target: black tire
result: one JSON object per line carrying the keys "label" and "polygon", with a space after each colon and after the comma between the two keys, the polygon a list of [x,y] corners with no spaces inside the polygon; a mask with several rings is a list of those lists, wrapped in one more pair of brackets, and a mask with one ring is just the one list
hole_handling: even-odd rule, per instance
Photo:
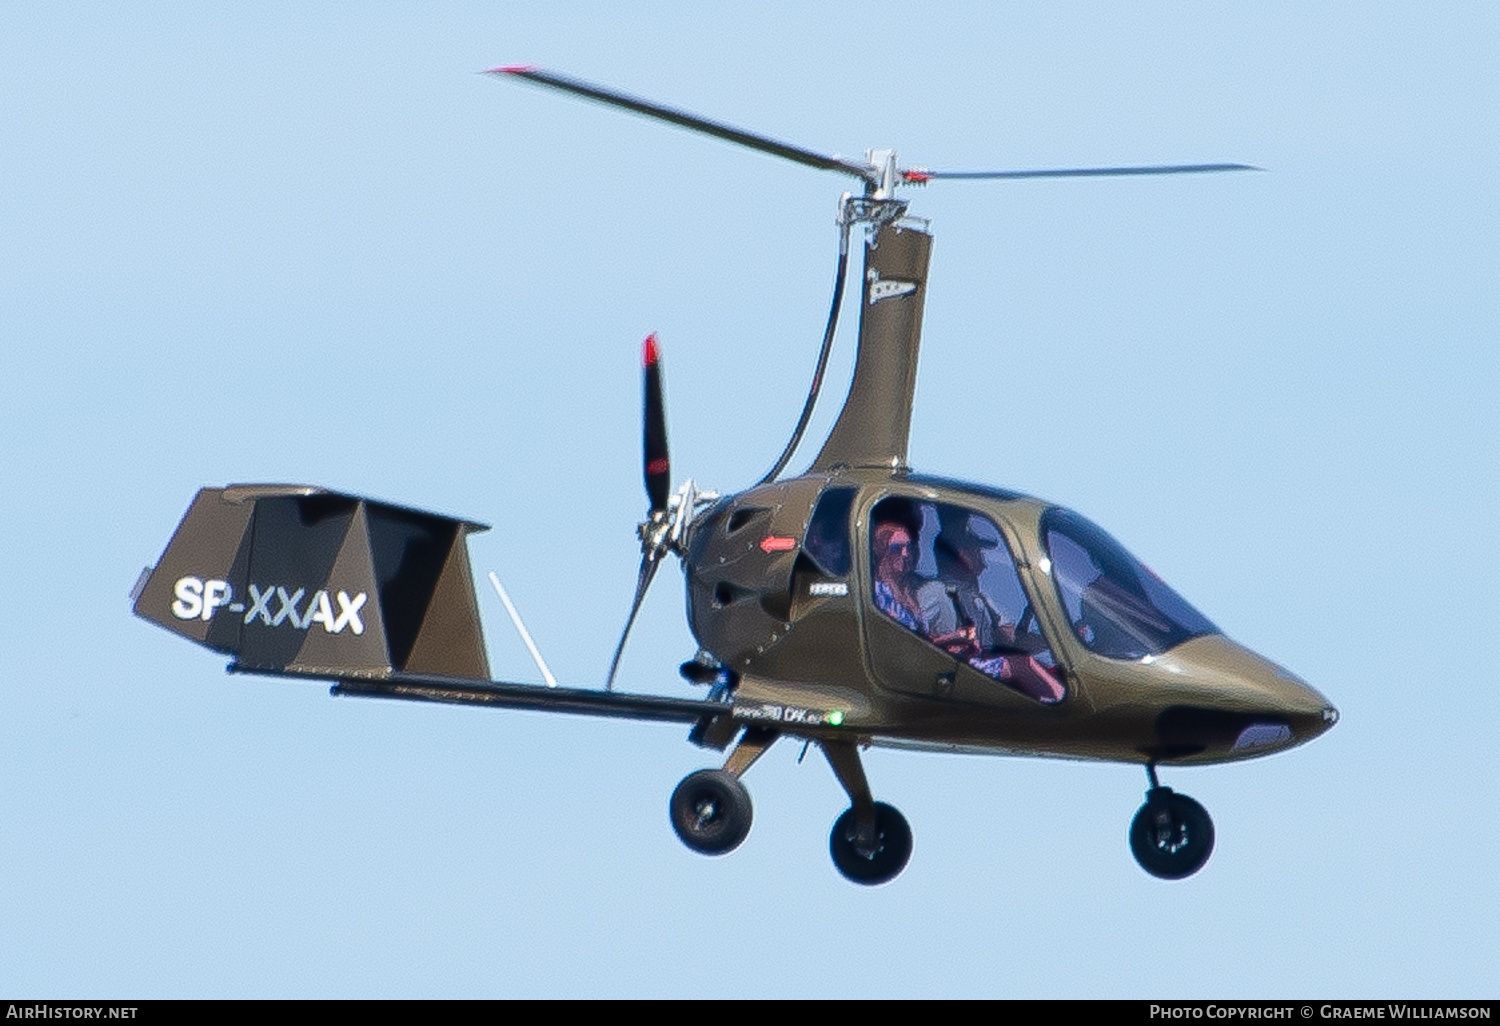
{"label": "black tire", "polygon": [[749,792],[738,778],[722,770],[704,769],[691,774],[682,780],[674,791],[670,801],[670,814],[672,825],[678,836],[687,847],[702,854],[713,855],[727,854],[743,842],[751,828],[753,813]]}
{"label": "black tire", "polygon": [[902,814],[892,806],[877,801],[875,805],[877,850],[871,857],[863,854],[854,846],[855,812],[851,806],[836,821],[830,834],[830,853],[836,868],[848,880],[863,885],[871,886],[887,883],[903,871],[912,853],[913,843],[910,827]]}
{"label": "black tire", "polygon": [[1186,878],[1201,869],[1211,855],[1214,844],[1214,827],[1207,811],[1192,798],[1161,788],[1161,793],[1151,793],[1132,821],[1129,833],[1130,846],[1135,859],[1146,872],[1161,879],[1174,880]]}

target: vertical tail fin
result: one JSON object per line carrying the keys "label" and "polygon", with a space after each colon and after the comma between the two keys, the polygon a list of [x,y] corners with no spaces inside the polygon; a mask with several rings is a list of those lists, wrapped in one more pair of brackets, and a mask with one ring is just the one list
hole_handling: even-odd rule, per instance
{"label": "vertical tail fin", "polygon": [[465,538],[483,525],[308,486],[238,485],[200,490],[156,566],[137,589],[134,613],[211,649],[234,657],[237,669],[383,679],[403,672],[487,680],[489,676]]}

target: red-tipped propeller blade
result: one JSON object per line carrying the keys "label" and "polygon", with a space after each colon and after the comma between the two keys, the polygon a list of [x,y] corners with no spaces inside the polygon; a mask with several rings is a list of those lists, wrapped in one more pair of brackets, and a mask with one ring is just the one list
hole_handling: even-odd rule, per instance
{"label": "red-tipped propeller blade", "polygon": [[641,525],[643,553],[635,593],[625,625],[612,657],[606,678],[606,689],[611,690],[629,633],[666,548],[658,536],[651,533],[653,527],[659,529],[664,526],[670,492],[670,462],[667,442],[660,356],[656,335],[652,333],[645,338],[642,351],[644,397],[643,426],[644,479],[650,508],[647,522]]}
{"label": "red-tipped propeller blade", "polygon": [[644,382],[643,437],[644,479],[651,513],[666,511],[670,490],[670,465],[666,429],[660,356],[655,333],[647,336],[644,342],[642,358]]}

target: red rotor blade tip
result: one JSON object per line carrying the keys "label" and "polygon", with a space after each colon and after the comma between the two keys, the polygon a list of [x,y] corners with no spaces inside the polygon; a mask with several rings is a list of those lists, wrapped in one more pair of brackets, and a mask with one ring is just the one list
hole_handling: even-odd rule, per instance
{"label": "red rotor blade tip", "polygon": [[524,74],[537,70],[536,66],[532,65],[511,65],[496,67],[488,70],[488,74]]}
{"label": "red rotor blade tip", "polygon": [[656,333],[652,333],[644,340],[642,357],[643,367],[648,368],[656,363],[659,355],[658,352]]}

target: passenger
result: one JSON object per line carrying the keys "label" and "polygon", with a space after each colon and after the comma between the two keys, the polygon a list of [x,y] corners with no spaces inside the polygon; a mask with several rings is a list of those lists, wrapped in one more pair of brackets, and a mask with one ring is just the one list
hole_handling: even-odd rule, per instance
{"label": "passenger", "polygon": [[874,581],[875,603],[879,609],[909,629],[921,633],[927,632],[918,611],[919,605],[915,589],[915,559],[913,537],[909,528],[893,519],[877,524],[873,533],[873,554],[875,561]]}

